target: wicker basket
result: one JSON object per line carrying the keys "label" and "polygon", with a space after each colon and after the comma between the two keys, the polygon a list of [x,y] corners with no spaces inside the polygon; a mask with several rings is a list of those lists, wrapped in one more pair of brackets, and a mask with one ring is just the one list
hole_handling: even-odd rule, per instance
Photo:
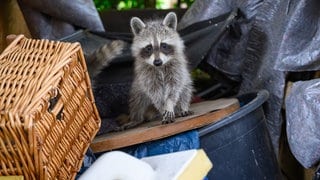
{"label": "wicker basket", "polygon": [[0,56],[0,170],[0,175],[22,175],[27,179],[74,179],[81,166],[86,151],[99,128],[101,121],[96,108],[87,71],[83,54],[79,43],[65,43],[46,40],[38,40],[28,39],[20,35],[4,50]]}

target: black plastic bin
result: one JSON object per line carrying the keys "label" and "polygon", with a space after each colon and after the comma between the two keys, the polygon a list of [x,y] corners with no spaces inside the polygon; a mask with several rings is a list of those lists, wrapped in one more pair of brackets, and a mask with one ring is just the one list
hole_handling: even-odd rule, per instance
{"label": "black plastic bin", "polygon": [[231,115],[211,125],[199,129],[200,139],[200,145],[205,151],[213,163],[213,167],[208,176],[209,180],[213,179],[222,180],[226,179],[227,180],[254,180],[273,179],[271,180],[281,179],[281,174],[267,129],[262,104],[267,100],[269,95],[266,90],[262,90],[257,93],[246,94],[238,97],[241,106],[240,109]]}

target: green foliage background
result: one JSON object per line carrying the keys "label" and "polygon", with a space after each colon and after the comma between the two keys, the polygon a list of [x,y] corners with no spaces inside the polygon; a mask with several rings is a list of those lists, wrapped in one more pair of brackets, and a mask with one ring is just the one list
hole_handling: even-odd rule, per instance
{"label": "green foliage background", "polygon": [[[130,9],[141,9],[145,8],[145,1],[147,0],[94,0],[94,2],[96,6],[96,8],[100,11],[111,9],[123,10]],[[166,0],[156,0],[156,6],[155,8],[159,9],[163,9],[163,5]],[[188,7],[195,1],[193,0],[180,0],[181,3],[185,3],[189,6]],[[177,4],[176,7],[174,8],[177,8]]]}

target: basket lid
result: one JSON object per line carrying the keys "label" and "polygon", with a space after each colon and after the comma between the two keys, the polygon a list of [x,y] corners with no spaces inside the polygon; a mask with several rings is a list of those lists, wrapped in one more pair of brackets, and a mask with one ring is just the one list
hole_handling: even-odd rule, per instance
{"label": "basket lid", "polygon": [[77,56],[80,60],[87,72],[80,44],[78,43],[70,43],[41,39],[43,40],[30,39],[26,38],[22,35],[19,35],[2,53],[0,56],[0,111],[2,114],[8,112],[13,112],[21,114],[24,114],[39,106],[44,95],[45,95],[57,88],[60,81],[64,74],[63,68],[73,60],[71,59]]}

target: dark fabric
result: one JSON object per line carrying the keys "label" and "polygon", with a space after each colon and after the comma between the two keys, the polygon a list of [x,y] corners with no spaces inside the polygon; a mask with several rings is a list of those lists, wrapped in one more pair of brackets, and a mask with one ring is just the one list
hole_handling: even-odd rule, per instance
{"label": "dark fabric", "polygon": [[75,32],[79,28],[92,30],[95,31],[104,31],[104,28],[98,13],[92,0],[81,0],[73,1],[57,0],[53,1],[49,0],[35,0],[31,1],[25,0],[18,0],[19,5],[21,9],[25,19],[28,27],[33,38],[42,38],[51,39],[55,40],[71,34]]}

